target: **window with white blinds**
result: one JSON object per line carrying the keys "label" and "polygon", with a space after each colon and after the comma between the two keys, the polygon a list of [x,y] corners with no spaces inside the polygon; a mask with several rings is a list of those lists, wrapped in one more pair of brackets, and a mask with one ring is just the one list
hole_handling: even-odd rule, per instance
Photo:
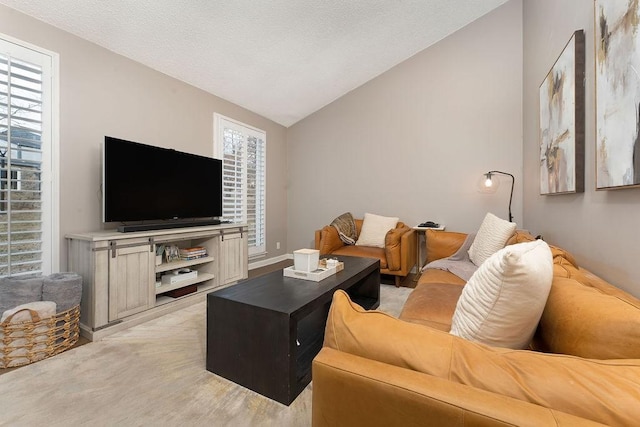
{"label": "window with white blinds", "polygon": [[224,219],[248,224],[248,247],[250,256],[266,252],[265,236],[266,220],[265,216],[266,186],[266,133],[262,131],[218,114],[214,114],[214,151],[223,163],[222,189],[223,193],[223,215]]}
{"label": "window with white blinds", "polygon": [[52,156],[53,151],[52,124],[52,71],[55,58],[32,48],[0,38],[0,277],[50,273],[57,260],[53,248],[57,243],[57,228],[54,224]]}

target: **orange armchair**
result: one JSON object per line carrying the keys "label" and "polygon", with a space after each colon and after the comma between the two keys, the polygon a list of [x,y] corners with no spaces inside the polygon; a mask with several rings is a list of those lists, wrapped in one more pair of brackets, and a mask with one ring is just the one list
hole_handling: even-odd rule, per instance
{"label": "orange armchair", "polygon": [[[416,263],[416,237],[415,230],[398,221],[396,228],[389,231],[385,237],[385,248],[351,245],[346,245],[340,238],[336,229],[330,225],[315,231],[315,249],[320,250],[320,255],[339,255],[375,258],[380,259],[380,273],[395,276],[395,285],[399,287],[402,279],[407,276]],[[359,237],[362,227],[363,219],[355,219],[357,233]]]}

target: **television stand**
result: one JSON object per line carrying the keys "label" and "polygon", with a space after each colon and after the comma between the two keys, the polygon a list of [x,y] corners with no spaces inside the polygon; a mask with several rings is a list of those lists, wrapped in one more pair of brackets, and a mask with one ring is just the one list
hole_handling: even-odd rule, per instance
{"label": "television stand", "polygon": [[220,225],[221,221],[218,219],[199,219],[201,220],[185,221],[177,221],[156,223],[138,224],[124,224],[118,227],[117,231],[122,233],[144,231],[158,230],[179,228],[207,226],[214,225]]}
{"label": "television stand", "polygon": [[[68,265],[66,271],[73,271],[83,276],[80,326],[81,334],[92,341],[99,340],[113,333],[204,300],[207,293],[214,289],[234,284],[248,276],[248,241],[247,224],[234,223],[199,227],[191,227],[123,233],[111,230],[67,234]],[[180,248],[203,247],[207,251],[205,256],[170,261],[157,255],[159,246],[176,246]],[[162,280],[167,275],[171,275],[169,279],[179,272],[188,269],[193,273],[179,280]],[[196,292],[189,293],[193,288],[197,288]]]}

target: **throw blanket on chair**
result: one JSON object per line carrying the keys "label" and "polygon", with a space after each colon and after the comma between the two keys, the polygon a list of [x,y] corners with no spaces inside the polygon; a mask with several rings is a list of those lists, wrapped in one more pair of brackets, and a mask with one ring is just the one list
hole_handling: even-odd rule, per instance
{"label": "throw blanket on chair", "polygon": [[337,231],[341,240],[348,245],[354,245],[356,241],[357,237],[357,232],[355,222],[353,217],[351,213],[347,212],[334,219],[330,225],[334,227]]}
{"label": "throw blanket on chair", "polygon": [[433,261],[424,266],[423,271],[427,269],[436,269],[448,271],[463,279],[468,281],[478,267],[470,261],[468,251],[475,238],[475,232],[467,235],[466,239],[460,248],[452,255],[446,258]]}

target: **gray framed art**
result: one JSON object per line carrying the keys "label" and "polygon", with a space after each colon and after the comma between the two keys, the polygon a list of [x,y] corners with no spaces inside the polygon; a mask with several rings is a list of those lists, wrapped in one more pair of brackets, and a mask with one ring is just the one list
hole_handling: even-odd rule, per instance
{"label": "gray framed art", "polygon": [[639,5],[637,0],[595,0],[595,9],[596,139],[596,190],[628,188],[640,186],[640,76],[640,58]]}
{"label": "gray framed art", "polygon": [[585,38],[583,29],[574,33],[540,86],[539,90],[540,114],[539,142],[540,146],[540,194],[547,195],[584,192],[585,91],[584,86],[585,64]]}

